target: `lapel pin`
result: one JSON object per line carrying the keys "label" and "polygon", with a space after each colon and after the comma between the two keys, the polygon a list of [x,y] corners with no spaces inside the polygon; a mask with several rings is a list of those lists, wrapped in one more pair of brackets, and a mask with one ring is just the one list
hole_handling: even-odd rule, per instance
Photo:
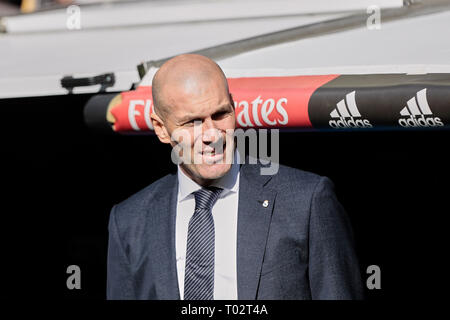
{"label": "lapel pin", "polygon": [[265,206],[265,208],[268,207],[269,203],[269,201],[268,200],[264,200],[262,204],[264,208]]}

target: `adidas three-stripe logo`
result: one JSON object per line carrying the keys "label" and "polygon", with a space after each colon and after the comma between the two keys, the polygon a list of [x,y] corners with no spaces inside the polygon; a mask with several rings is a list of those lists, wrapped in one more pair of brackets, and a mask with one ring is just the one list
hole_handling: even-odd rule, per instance
{"label": "adidas three-stripe logo", "polygon": [[398,123],[403,127],[428,127],[443,126],[442,120],[438,117],[434,117],[432,112],[429,106],[426,96],[426,87],[416,93],[416,95],[407,101],[407,105],[400,111],[400,115],[407,118],[399,118]]}
{"label": "adidas three-stripe logo", "polygon": [[363,119],[357,107],[355,97],[355,91],[351,91],[353,92],[348,93],[345,98],[338,102],[336,108],[331,111],[330,115],[333,119],[329,121],[329,125],[333,128],[373,128],[368,119]]}

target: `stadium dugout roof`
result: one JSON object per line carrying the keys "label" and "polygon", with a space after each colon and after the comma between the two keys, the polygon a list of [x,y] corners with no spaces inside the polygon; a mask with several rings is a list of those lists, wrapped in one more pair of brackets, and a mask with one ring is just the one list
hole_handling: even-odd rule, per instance
{"label": "stadium dugout roof", "polygon": [[[171,56],[188,52],[199,52],[212,57],[224,68],[228,75],[239,74],[263,75],[314,74],[416,73],[450,73],[450,43],[444,39],[450,26],[450,2],[440,0],[408,1],[407,5],[395,0],[374,1],[356,0],[341,2],[322,0],[306,3],[291,0],[273,1],[161,1],[96,4],[81,7],[81,30],[67,30],[68,11],[62,9],[1,18],[0,49],[0,98],[24,97],[48,95],[66,95],[69,91],[61,86],[61,79],[66,76],[90,78],[84,83],[93,85],[75,87],[71,93],[96,93],[102,88],[96,81],[105,79],[92,77],[107,73],[113,74],[114,81],[103,87],[106,92],[117,92],[129,90],[140,81],[145,72]],[[381,29],[367,29],[367,8],[376,3],[381,9]],[[136,65],[140,65],[140,76]]]}

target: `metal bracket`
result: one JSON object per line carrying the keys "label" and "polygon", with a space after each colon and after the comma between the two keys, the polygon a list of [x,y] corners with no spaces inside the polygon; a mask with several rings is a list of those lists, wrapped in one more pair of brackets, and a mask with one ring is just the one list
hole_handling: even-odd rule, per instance
{"label": "metal bracket", "polygon": [[107,88],[113,86],[115,83],[115,77],[114,73],[108,73],[100,75],[91,77],[78,78],[74,78],[73,76],[66,76],[61,79],[61,86],[69,91],[69,93],[73,93],[73,89],[76,87],[89,86],[96,85],[100,84],[101,86],[99,92],[105,92]]}

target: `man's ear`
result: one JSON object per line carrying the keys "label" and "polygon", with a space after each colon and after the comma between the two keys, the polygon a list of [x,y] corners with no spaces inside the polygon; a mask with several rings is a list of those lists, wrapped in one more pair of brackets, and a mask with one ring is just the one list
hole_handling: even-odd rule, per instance
{"label": "man's ear", "polygon": [[165,127],[164,123],[160,117],[155,113],[153,113],[155,112],[151,113],[151,119],[154,130],[159,139],[162,143],[170,143],[171,139],[166,127]]}

